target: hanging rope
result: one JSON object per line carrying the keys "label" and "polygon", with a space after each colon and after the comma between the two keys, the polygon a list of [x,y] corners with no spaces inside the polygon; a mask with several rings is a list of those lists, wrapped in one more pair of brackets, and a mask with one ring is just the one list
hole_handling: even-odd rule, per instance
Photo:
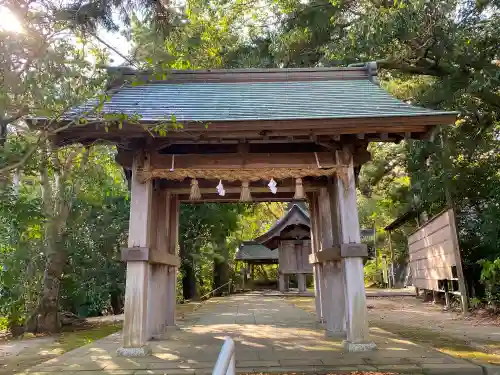
{"label": "hanging rope", "polygon": [[302,178],[296,178],[295,181],[295,192],[294,199],[298,200],[302,200],[305,198],[304,193],[304,189],[302,181]]}
{"label": "hanging rope", "polygon": [[251,191],[250,190],[249,185],[249,181],[243,181],[242,184],[241,188],[240,201],[244,202],[248,202],[252,201]]}
{"label": "hanging rope", "polygon": [[193,201],[201,199],[201,193],[199,187],[199,185],[197,179],[193,178],[191,181],[191,187],[189,199],[192,201]]}

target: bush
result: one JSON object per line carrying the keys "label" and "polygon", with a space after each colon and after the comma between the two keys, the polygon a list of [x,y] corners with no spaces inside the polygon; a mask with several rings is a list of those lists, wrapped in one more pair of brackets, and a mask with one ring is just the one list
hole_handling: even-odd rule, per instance
{"label": "bush", "polygon": [[481,283],[485,286],[485,297],[487,304],[491,307],[496,310],[500,304],[500,257],[492,261],[484,259],[478,262],[482,267],[480,279]]}
{"label": "bush", "polygon": [[365,263],[364,268],[364,275],[365,285],[374,285],[381,286],[382,284],[381,271],[376,269],[376,267],[375,260],[369,260]]}

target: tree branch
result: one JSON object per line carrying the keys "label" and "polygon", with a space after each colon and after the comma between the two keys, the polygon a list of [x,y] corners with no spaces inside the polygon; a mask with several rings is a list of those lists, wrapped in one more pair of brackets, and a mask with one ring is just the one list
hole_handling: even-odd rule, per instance
{"label": "tree branch", "polygon": [[12,164],[0,169],[0,175],[2,175],[13,170],[18,168],[24,165],[29,158],[35,153],[41,143],[46,140],[46,138],[44,139],[40,137],[39,137],[37,141],[33,147],[18,161]]}
{"label": "tree branch", "polygon": [[420,75],[426,75],[438,77],[443,77],[448,75],[451,73],[440,67],[430,67],[416,66],[399,61],[393,60],[377,60],[377,66],[384,69],[394,70],[398,70],[404,73]]}

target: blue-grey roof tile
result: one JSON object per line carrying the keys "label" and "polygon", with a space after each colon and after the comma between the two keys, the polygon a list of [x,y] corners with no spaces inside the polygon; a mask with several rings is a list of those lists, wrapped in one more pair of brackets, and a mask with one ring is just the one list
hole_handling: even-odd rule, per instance
{"label": "blue-grey roof tile", "polygon": [[[111,96],[111,100],[103,105],[103,113],[123,113],[129,115],[139,114],[144,121],[157,121],[169,119],[173,114],[178,121],[230,121],[253,120],[282,120],[299,119],[381,117],[447,114],[450,112],[441,112],[414,106],[397,100],[380,87],[365,79],[354,80],[292,81],[279,82],[183,83],[154,83],[135,86],[128,85],[120,88]],[[75,108],[68,113],[68,117],[79,116],[93,108],[96,102],[92,101],[85,105]]]}

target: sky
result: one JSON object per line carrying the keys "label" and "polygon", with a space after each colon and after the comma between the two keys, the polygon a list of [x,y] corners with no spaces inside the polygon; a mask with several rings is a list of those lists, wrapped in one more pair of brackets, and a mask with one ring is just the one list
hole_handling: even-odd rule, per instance
{"label": "sky", "polygon": [[[131,42],[126,39],[121,33],[117,32],[110,32],[106,30],[98,30],[98,36],[118,51],[122,55],[128,56],[130,52],[132,46]],[[111,61],[109,65],[113,66],[117,66],[126,63],[123,57],[111,50],[109,50],[110,57]]]}
{"label": "sky", "polygon": [[[104,30],[98,30],[98,36],[103,40],[117,50],[123,55],[127,56],[129,53],[131,48],[131,44],[120,32],[111,32]],[[20,23],[8,8],[0,5],[0,18],[2,21],[0,24],[0,28],[7,31],[19,33],[24,32]],[[111,50],[109,52],[111,61],[110,65],[115,66],[123,64],[125,61],[123,57]]]}

